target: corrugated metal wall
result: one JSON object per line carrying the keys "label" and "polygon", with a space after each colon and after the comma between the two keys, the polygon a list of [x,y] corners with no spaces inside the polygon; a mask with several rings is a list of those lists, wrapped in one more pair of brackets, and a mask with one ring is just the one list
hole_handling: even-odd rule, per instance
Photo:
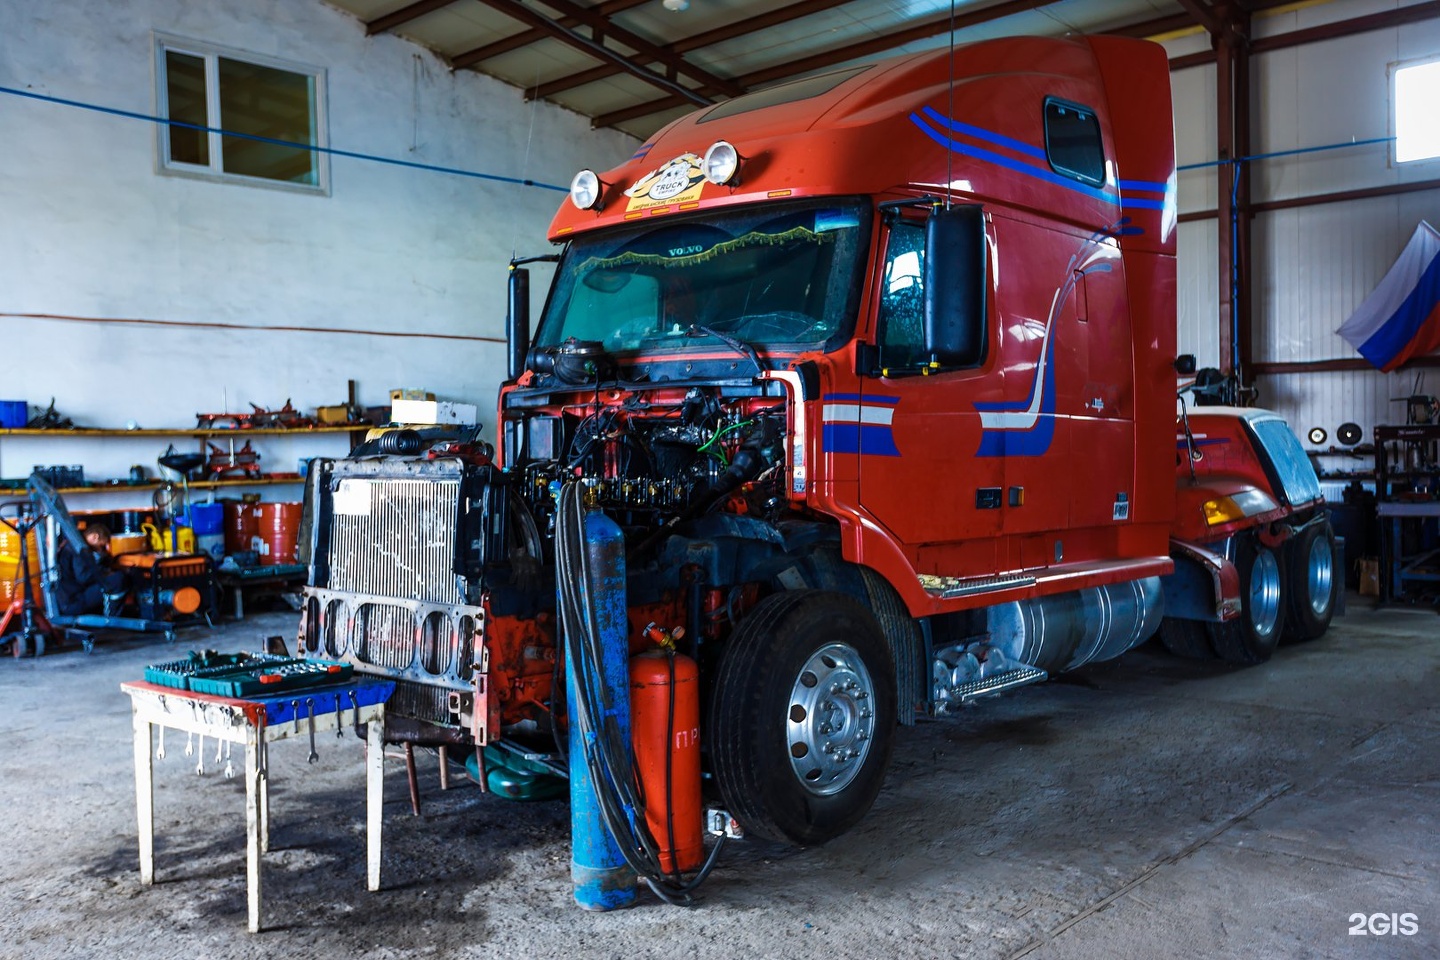
{"label": "corrugated metal wall", "polygon": [[[1354,350],[1334,332],[1385,274],[1421,219],[1440,225],[1440,190],[1259,213],[1253,223],[1252,356],[1257,363],[1357,358]],[[1253,59],[1253,153],[1264,154],[1391,136],[1389,69],[1398,62],[1440,57],[1440,18],[1398,29],[1383,30],[1257,55]],[[1277,374],[1258,377],[1259,403],[1285,414],[1302,438],[1312,425],[1325,428],[1333,441],[1337,424],[1353,420],[1368,432],[1375,424],[1403,422],[1404,406],[1391,400],[1411,393],[1415,374],[1348,371]],[[1252,201],[1259,203],[1440,177],[1440,161],[1393,167],[1389,145],[1369,145],[1256,161],[1252,167]],[[1179,340],[1181,352],[1194,352],[1202,366],[1218,363],[1217,221],[1213,217],[1181,224],[1179,235]],[[1206,65],[1174,74],[1178,165],[1215,160],[1215,67]],[[1255,36],[1269,36],[1411,5],[1377,0],[1341,0],[1254,19]],[[1180,173],[1180,214],[1215,210],[1221,176],[1213,166]],[[1207,48],[1206,38],[1191,36],[1167,43],[1173,56]],[[1428,392],[1440,393],[1440,369],[1427,374]]]}

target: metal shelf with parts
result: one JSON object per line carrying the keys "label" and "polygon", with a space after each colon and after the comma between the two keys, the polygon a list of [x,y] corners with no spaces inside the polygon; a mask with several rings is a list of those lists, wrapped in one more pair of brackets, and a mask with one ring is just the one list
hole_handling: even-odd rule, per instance
{"label": "metal shelf with parts", "polygon": [[66,437],[89,438],[140,437],[174,437],[181,436],[203,438],[247,436],[297,436],[363,432],[371,428],[369,424],[281,428],[213,428],[137,429],[133,430],[105,428],[34,429],[20,428],[0,429],[0,439],[7,436],[24,437]]}
{"label": "metal shelf with parts", "polygon": [[[189,692],[141,681],[121,683],[121,690],[130,696],[133,714],[135,777],[141,883],[147,887],[154,884],[154,815],[153,760],[164,757],[164,729],[174,729],[202,738],[196,772],[204,774],[204,739],[243,746],[246,805],[248,930],[258,933],[261,919],[261,884],[260,855],[269,849],[268,744],[308,733],[312,763],[317,756],[314,737],[319,733],[342,730],[347,723],[366,742],[367,888],[378,891],[380,882],[385,703],[393,692],[394,683],[366,678],[333,686],[292,691],[273,697],[239,699]],[[155,727],[161,728],[158,753],[153,748]]]}
{"label": "metal shelf with parts", "polygon": [[[193,438],[198,441],[200,461],[192,472],[197,478],[190,481],[190,489],[206,490],[300,484],[304,480],[297,472],[260,472],[260,453],[250,448],[250,440],[292,441],[314,438],[347,437],[349,449],[363,438],[368,425],[293,427],[136,429],[132,430],[103,428],[35,429],[24,428],[0,429],[0,439],[29,444],[57,441],[88,440],[120,445],[123,441],[153,441],[158,438]],[[67,483],[62,476],[54,485],[61,494],[125,493],[132,491],[152,491],[165,485],[161,479],[128,480],[114,479],[83,483]],[[24,495],[24,477],[0,477],[0,496]],[[274,453],[273,443],[258,449],[268,457]],[[123,472],[124,466],[118,466],[112,461],[109,469]],[[125,445],[123,449],[134,450],[134,445]],[[147,456],[133,458],[144,462]],[[34,463],[33,458],[19,462]]]}

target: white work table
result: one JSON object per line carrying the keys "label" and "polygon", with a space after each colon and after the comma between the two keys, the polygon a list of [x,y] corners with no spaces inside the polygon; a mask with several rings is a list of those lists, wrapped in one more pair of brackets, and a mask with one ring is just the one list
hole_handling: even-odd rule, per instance
{"label": "white work table", "polygon": [[367,886],[372,892],[379,889],[382,829],[384,702],[394,690],[393,683],[365,679],[334,686],[298,689],[260,698],[242,699],[203,694],[139,681],[123,683],[120,689],[131,697],[134,731],[134,758],[141,883],[154,884],[153,727],[162,727],[215,741],[243,745],[246,804],[248,928],[252,933],[260,930],[261,888],[260,855],[269,849],[268,744],[282,739],[311,737],[312,716],[315,735],[336,731],[340,724],[366,724]]}

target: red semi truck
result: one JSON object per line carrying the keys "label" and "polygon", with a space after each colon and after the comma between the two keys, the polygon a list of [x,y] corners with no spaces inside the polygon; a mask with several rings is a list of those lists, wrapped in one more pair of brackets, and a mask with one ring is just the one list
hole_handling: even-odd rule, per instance
{"label": "red semi truck", "polygon": [[1333,605],[1333,544],[1312,472],[1282,420],[1253,410],[1198,410],[1176,440],[1175,176],[1168,60],[1159,45],[1115,37],[1002,39],[842,69],[733,99],[670,123],[612,171],[579,174],[549,233],[563,251],[532,338],[524,267],[512,268],[511,375],[500,391],[497,449],[398,430],[310,471],[307,598],[300,630],[301,648],[397,680],[387,738],[525,751],[532,762],[560,766],[549,745],[564,705],[556,625],[557,489],[573,484],[624,532],[625,601],[634,653],[680,626],[678,646],[697,662],[707,791],[750,832],[805,845],[841,835],[867,811],[882,784],[895,728],[954,711],[968,701],[1126,652],[1158,631],[1180,652],[1254,662],[1267,656],[1302,585],[1307,593],[1294,622],[1313,636]]}

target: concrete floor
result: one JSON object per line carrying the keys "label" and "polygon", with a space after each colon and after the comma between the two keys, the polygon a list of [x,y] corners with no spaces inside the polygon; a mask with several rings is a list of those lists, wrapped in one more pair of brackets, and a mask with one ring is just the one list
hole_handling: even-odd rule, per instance
{"label": "concrete floor", "polygon": [[[151,664],[193,648],[254,649],[265,634],[293,633],[294,614],[267,613],[216,631],[185,631],[176,642],[130,639],[30,660],[0,659],[0,808],[6,812],[0,871],[0,957],[206,958],[300,956],[345,958],[476,957],[756,958],[857,957],[1432,957],[1440,955],[1440,618],[1432,611],[1369,608],[1351,600],[1350,614],[1319,642],[1282,649],[1271,664],[1244,670],[1174,660],[1156,645],[899,735],[892,770],[876,807],[854,832],[820,849],[795,850],[748,841],[730,846],[694,909],[669,908],[644,893],[634,910],[587,915],[569,899],[567,807],[561,802],[518,804],[480,795],[469,783],[441,794],[433,757],[421,756],[425,816],[411,816],[401,762],[387,764],[384,890],[365,892],[361,747],[353,737],[321,739],[319,764],[307,766],[304,739],[275,746],[271,759],[274,850],[264,859],[267,930],[245,934],[243,785],[213,773],[198,778],[173,732],[157,771],[157,885],[139,885],[128,702],[117,686]],[[1354,935],[1355,915],[1414,913],[1415,934]]]}

